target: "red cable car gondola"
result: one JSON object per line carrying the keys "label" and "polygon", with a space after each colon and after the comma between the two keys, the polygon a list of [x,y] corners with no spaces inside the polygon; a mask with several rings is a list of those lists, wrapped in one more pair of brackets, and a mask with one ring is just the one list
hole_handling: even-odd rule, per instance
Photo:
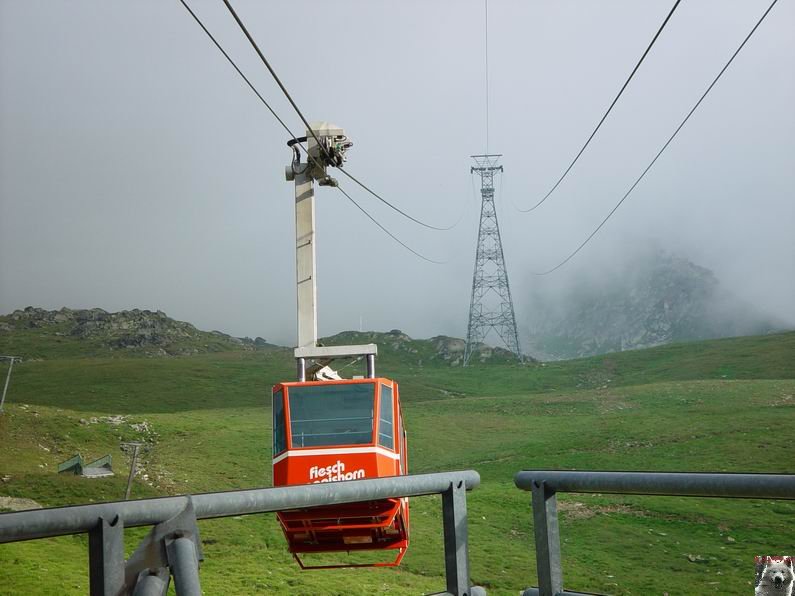
{"label": "red cable car gondola", "polygon": [[[298,381],[278,384],[273,389],[273,480],[275,486],[342,481],[403,475],[407,473],[406,438],[403,426],[397,383],[385,378],[375,378],[376,345],[322,347],[317,345],[317,300],[315,250],[314,181],[323,186],[337,186],[336,181],[326,173],[329,166],[339,167],[345,159],[345,152],[352,144],[338,126],[323,122],[313,124],[305,137],[288,142],[294,153],[294,160],[285,170],[286,180],[295,182],[296,234],[296,275],[298,318],[298,341],[295,353]],[[397,566],[405,553],[409,542],[408,499],[402,498],[279,512],[278,517],[288,542],[289,549],[302,568],[319,568],[361,566]],[[306,566],[301,558],[301,554],[369,550],[397,550],[394,560],[375,563]],[[359,358],[366,357],[367,379],[343,380],[327,365],[337,358]],[[307,381],[307,361],[315,362],[316,368],[310,376],[319,380]],[[307,162],[302,164],[299,144],[306,141]]]}
{"label": "red cable car gondola", "polygon": [[[403,425],[397,383],[385,378],[281,383],[273,387],[273,486],[331,482],[400,475],[407,474],[406,434]],[[302,568],[325,568],[357,566],[397,566],[408,548],[408,498],[402,498],[280,512],[278,518],[288,541],[289,549]],[[301,554],[366,550],[397,550],[394,560],[375,563],[327,565],[305,565]]]}

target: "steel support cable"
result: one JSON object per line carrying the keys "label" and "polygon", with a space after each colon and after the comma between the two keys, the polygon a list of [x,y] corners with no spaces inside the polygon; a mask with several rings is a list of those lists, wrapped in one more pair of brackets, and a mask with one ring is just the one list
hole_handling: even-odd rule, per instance
{"label": "steel support cable", "polygon": [[309,155],[306,148],[299,142],[297,137],[273,109],[225,50],[204,24],[188,5],[185,0],[179,0],[180,2],[225,58],[245,82],[252,91],[265,106],[293,140],[296,144],[307,156],[308,160],[315,162],[314,158]]}
{"label": "steel support cable", "polygon": [[297,137],[273,109],[246,76],[203,23],[184,0],[179,0],[180,2],[213,43],[216,47],[259,99],[294,141],[298,148],[304,152],[307,156],[308,161],[311,161],[318,165],[314,158],[310,156],[306,148],[298,141]]}
{"label": "steel support cable", "polygon": [[228,0],[223,0],[228,10],[258,55],[298,115],[305,125],[308,132],[309,132],[328,160],[331,161],[331,157],[324,146],[320,142],[315,133],[280,79],[245,26]]}
{"label": "steel support cable", "polygon": [[221,53],[253,92],[295,142],[300,149],[306,153],[309,160],[314,162],[315,160],[308,153],[305,147],[298,141],[296,136],[278,115],[233,60],[203,23],[199,17],[194,13],[185,0],[179,0],[184,7]]}
{"label": "steel support cable", "polygon": [[232,59],[198,17],[187,4],[185,0],[179,0],[180,2],[217,48],[237,72],[263,104],[290,136],[293,140],[296,138],[290,129],[272,108]]}
{"label": "steel support cable", "polygon": [[484,0],[485,16],[485,95],[485,101],[486,115],[485,119],[486,145],[486,149],[485,154],[488,154],[489,138],[489,68],[488,45],[488,0]]}
{"label": "steel support cable", "polygon": [[629,196],[673,140],[702,102],[761,24],[778,1],[774,0],[766,10],[705,91],[663,146],[621,199],[587,238],[568,256],[553,268],[541,273],[532,273],[538,276],[547,275],[557,270],[571,260],[599,231]]}
{"label": "steel support cable", "polygon": [[[307,131],[311,135],[326,158],[330,163],[332,159],[326,148],[319,139],[296,103],[274,70],[232,6],[229,0],[222,0],[243,33],[286,97],[306,127]],[[440,231],[449,230],[457,226],[461,219],[450,227],[436,227],[411,216],[380,196],[340,167],[338,169],[369,193],[398,213],[416,223],[429,229]]]}
{"label": "steel support cable", "polygon": [[399,208],[383,198],[378,194],[341,167],[336,168],[370,194],[383,203],[404,217],[426,228],[437,231],[448,231],[453,229],[460,223],[463,218],[463,211],[459,216],[458,220],[452,225],[444,227],[439,227],[431,225],[417,219]]}
{"label": "steel support cable", "polygon": [[447,263],[447,261],[440,261],[429,258],[410,247],[391,232],[379,222],[357,202],[341,187],[337,186],[338,190],[347,198],[369,219],[384,232],[388,235],[395,241],[409,251],[418,257],[430,263],[442,265]]}
{"label": "steel support cable", "polygon": [[517,208],[518,211],[525,213],[533,211],[546,201],[558,187],[574,166],[590,143],[612,110],[634,76],[665,27],[681,1],[682,0],[676,0],[673,6],[641,57],[622,86],[620,90],[584,144],[575,157],[551,189],[547,192],[545,196],[534,205],[528,209]]}
{"label": "steel support cable", "polygon": [[[218,49],[277,120],[295,142],[298,147],[305,152],[308,160],[317,163],[304,146],[299,142],[296,137],[289,128],[271,107],[206,27],[194,12],[190,8],[184,0],[180,0],[181,3]],[[427,261],[437,264],[444,264],[447,262],[437,261],[428,258],[414,250],[396,237],[378,222],[355,201],[341,188],[336,187],[380,228],[396,241],[417,256]],[[344,172],[346,175],[355,180],[350,174]],[[412,219],[407,214],[403,214]],[[360,182],[356,182],[363,186]],[[419,223],[423,223],[416,220]]]}

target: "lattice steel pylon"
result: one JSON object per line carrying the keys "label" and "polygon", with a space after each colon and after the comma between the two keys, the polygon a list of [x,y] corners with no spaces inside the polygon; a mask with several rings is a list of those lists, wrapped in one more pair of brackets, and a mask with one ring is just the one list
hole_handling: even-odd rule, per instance
{"label": "lattice steel pylon", "polygon": [[490,331],[494,330],[509,350],[522,360],[514,311],[501,239],[494,198],[494,176],[496,172],[503,172],[503,166],[497,165],[501,154],[473,155],[476,165],[471,168],[471,173],[477,173],[481,178],[481,191],[482,203],[472,288],[466,344],[464,356],[464,366],[468,365],[477,344],[483,342]]}

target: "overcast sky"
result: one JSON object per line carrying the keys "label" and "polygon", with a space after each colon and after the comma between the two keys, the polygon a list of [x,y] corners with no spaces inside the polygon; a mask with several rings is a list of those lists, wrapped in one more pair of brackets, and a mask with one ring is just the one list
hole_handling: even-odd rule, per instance
{"label": "overcast sky", "polygon": [[[31,305],[49,308],[159,309],[204,328],[295,344],[293,189],[282,174],[290,158],[284,132],[177,1],[0,0],[0,313]],[[442,333],[465,337],[477,227],[470,154],[485,151],[484,18],[483,1],[261,2],[233,0],[237,10],[307,117],[340,124],[354,142],[347,169],[407,211],[438,226],[464,219],[452,232],[430,232],[398,217],[340,176],[348,191],[379,220],[417,250],[448,263],[441,266],[422,262],[385,236],[336,190],[324,188],[317,192],[320,331],[399,328],[418,338]],[[664,1],[489,1],[491,151],[504,154],[505,173],[497,203],[507,264],[520,325],[524,324],[531,287],[551,281],[531,274],[554,266],[583,240],[632,184],[768,6],[768,0],[684,0],[597,137],[556,193],[534,213],[519,214],[514,207],[534,204],[561,174],[615,95],[674,2]],[[795,325],[795,1],[781,0],[654,168],[593,242],[555,277],[596,272],[652,242],[713,270],[729,289]],[[294,132],[303,134],[299,121],[219,0],[190,0],[193,7]]]}

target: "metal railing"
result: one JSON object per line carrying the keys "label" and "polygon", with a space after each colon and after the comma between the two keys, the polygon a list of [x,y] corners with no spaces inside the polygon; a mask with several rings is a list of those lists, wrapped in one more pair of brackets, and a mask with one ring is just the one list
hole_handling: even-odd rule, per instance
{"label": "metal railing", "polygon": [[771,499],[795,499],[795,475],[763,474],[632,472],[544,471],[520,471],[514,476],[515,485],[520,489],[532,492],[534,531],[539,587],[526,589],[522,596],[573,596],[580,593],[564,591],[563,584],[559,530],[556,499],[556,492],[709,497]]}
{"label": "metal railing", "polygon": [[[163,596],[173,575],[177,596],[200,596],[199,561],[203,560],[197,520],[396,498],[441,494],[443,519],[446,593],[457,596],[474,596],[486,592],[469,584],[468,537],[466,492],[479,486],[480,478],[476,471],[461,471],[260,489],[242,490],[43,509],[0,514],[0,543],[84,533],[89,533],[89,575],[91,596]],[[130,558],[124,559],[124,527],[154,526]]]}

